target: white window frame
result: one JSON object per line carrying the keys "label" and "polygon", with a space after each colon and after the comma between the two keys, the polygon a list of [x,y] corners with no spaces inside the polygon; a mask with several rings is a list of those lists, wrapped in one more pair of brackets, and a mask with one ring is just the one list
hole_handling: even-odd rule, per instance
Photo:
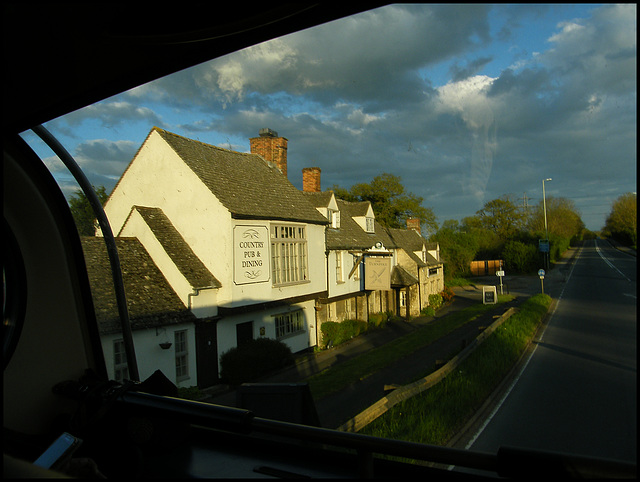
{"label": "white window frame", "polygon": [[407,295],[405,288],[399,291],[399,305],[401,308],[405,308],[406,307]]}
{"label": "white window frame", "polygon": [[360,273],[361,269],[360,266],[356,266],[358,262],[359,258],[360,257],[354,254],[352,257],[353,262],[352,266],[352,270],[355,267],[356,267],[355,271],[353,275],[354,279],[356,280],[360,280]]}
{"label": "white window frame", "polygon": [[366,217],[365,219],[365,223],[366,229],[364,230],[368,233],[374,233],[375,231],[375,229],[374,218],[370,217]]}
{"label": "white window frame", "polygon": [[113,351],[114,373],[114,378],[116,382],[121,382],[129,378],[129,374],[125,346],[123,339],[117,339],[113,341]]}
{"label": "white window frame", "polygon": [[344,272],[343,265],[344,265],[343,261],[344,257],[343,255],[343,251],[339,250],[337,251],[336,252],[336,282],[339,283],[343,283],[344,281]]}
{"label": "white window frame", "polygon": [[271,235],[271,242],[272,282],[274,286],[278,286],[296,284],[309,282],[308,267],[308,250],[306,234],[306,226],[302,225],[280,224],[272,224],[270,229]]}
{"label": "white window frame", "polygon": [[302,309],[274,315],[275,319],[276,338],[278,340],[303,333],[305,331],[304,322],[304,313]]}
{"label": "white window frame", "polygon": [[336,229],[340,228],[340,211],[330,210],[330,215],[331,227]]}
{"label": "white window frame", "polygon": [[174,332],[175,365],[176,373],[176,381],[179,382],[190,378],[189,373],[188,335],[188,330],[178,330]]}

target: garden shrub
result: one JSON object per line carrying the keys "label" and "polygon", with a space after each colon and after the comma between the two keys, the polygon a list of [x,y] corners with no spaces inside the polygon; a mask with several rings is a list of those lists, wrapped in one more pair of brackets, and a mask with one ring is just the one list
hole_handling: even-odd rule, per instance
{"label": "garden shrub", "polygon": [[429,306],[435,309],[437,309],[441,306],[443,302],[443,297],[439,294],[430,294],[428,298],[429,302]]}
{"label": "garden shrub", "polygon": [[341,344],[366,331],[368,327],[367,322],[360,320],[345,320],[341,322],[326,322],[322,323],[321,328],[323,344],[326,346],[330,343],[334,346]]}
{"label": "garden shrub", "polygon": [[455,295],[454,291],[449,287],[445,286],[444,290],[440,293],[441,297],[442,297],[443,303],[450,303],[453,299]]}
{"label": "garden shrub", "polygon": [[390,317],[390,313],[386,312],[381,312],[379,313],[371,314],[369,317],[369,324],[375,327],[380,327],[384,326],[389,319]]}
{"label": "garden shrub", "polygon": [[421,310],[421,315],[424,316],[434,316],[435,314],[435,309],[429,305]]}
{"label": "garden shrub", "polygon": [[260,338],[247,342],[239,347],[232,348],[223,354],[220,359],[222,381],[231,385],[237,385],[254,380],[270,372],[284,367],[293,363],[294,358],[290,348],[284,343],[274,339],[266,338]]}

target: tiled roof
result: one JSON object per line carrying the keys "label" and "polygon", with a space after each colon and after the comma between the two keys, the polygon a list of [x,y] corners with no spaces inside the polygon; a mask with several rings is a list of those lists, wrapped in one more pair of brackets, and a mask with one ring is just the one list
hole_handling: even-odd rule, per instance
{"label": "tiled roof", "polygon": [[188,244],[173,225],[169,219],[160,208],[137,206],[132,207],[138,212],[155,236],[181,273],[193,288],[206,288],[211,287],[218,288],[222,286],[220,283],[196,255]]}
{"label": "tiled roof", "polygon": [[414,285],[419,283],[419,280],[400,266],[398,264],[392,268],[391,277],[391,287],[404,287]]}
{"label": "tiled roof", "polygon": [[423,237],[413,230],[409,229],[388,228],[388,232],[393,239],[397,246],[405,250],[409,256],[415,260],[419,266],[436,266],[442,264],[441,262],[436,260],[432,255],[427,252],[426,255],[426,263],[422,261],[419,257],[413,254],[414,252],[423,250],[423,246],[426,249],[436,249],[438,243],[427,243]]}
{"label": "tiled roof", "polygon": [[376,224],[376,233],[367,233],[351,218],[361,211],[361,203],[353,203],[336,199],[340,213],[340,228],[327,228],[326,240],[328,249],[365,249],[370,248],[380,241],[379,230],[379,226]]}
{"label": "tiled roof", "polygon": [[231,151],[180,136],[155,127],[154,129],[180,157],[230,212],[232,217],[240,219],[266,219],[304,222],[318,224],[328,224],[328,220],[312,206],[305,196],[289,182],[287,178],[272,164],[267,163],[259,155]]}
{"label": "tiled roof", "polygon": [[327,208],[331,199],[333,192],[331,191],[315,192],[302,191],[302,193],[309,201],[315,208],[322,207]]}
{"label": "tiled roof", "polygon": [[[172,289],[137,238],[116,238],[116,245],[119,255],[131,325],[134,330],[192,321],[196,318],[185,306]],[[104,238],[100,237],[82,237],[81,239],[100,334],[116,333],[122,331],[116,302],[110,265]]]}
{"label": "tiled roof", "polygon": [[410,229],[389,228],[388,230],[391,236],[399,246],[408,251],[422,251],[426,241],[416,232]]}

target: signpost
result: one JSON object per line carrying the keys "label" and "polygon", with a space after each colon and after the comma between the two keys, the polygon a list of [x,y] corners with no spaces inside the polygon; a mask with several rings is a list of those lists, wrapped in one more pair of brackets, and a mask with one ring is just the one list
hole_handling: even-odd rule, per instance
{"label": "signpost", "polygon": [[544,294],[544,290],[543,281],[545,274],[545,273],[544,269],[539,269],[538,272],[538,276],[540,277],[541,283],[542,294]]}
{"label": "signpost", "polygon": [[503,291],[503,286],[502,279],[505,275],[504,271],[502,269],[498,271],[497,270],[496,274],[500,279],[500,291],[501,295],[504,294]]}

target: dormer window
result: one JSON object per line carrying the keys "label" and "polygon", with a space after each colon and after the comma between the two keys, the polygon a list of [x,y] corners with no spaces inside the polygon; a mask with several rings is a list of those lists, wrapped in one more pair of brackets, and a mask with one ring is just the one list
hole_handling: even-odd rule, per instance
{"label": "dormer window", "polygon": [[375,232],[374,223],[374,218],[370,217],[365,217],[366,227],[365,231],[368,233],[373,233]]}
{"label": "dormer window", "polygon": [[331,223],[331,227],[335,229],[339,229],[340,227],[340,211],[332,210],[328,211],[329,215],[329,219]]}

